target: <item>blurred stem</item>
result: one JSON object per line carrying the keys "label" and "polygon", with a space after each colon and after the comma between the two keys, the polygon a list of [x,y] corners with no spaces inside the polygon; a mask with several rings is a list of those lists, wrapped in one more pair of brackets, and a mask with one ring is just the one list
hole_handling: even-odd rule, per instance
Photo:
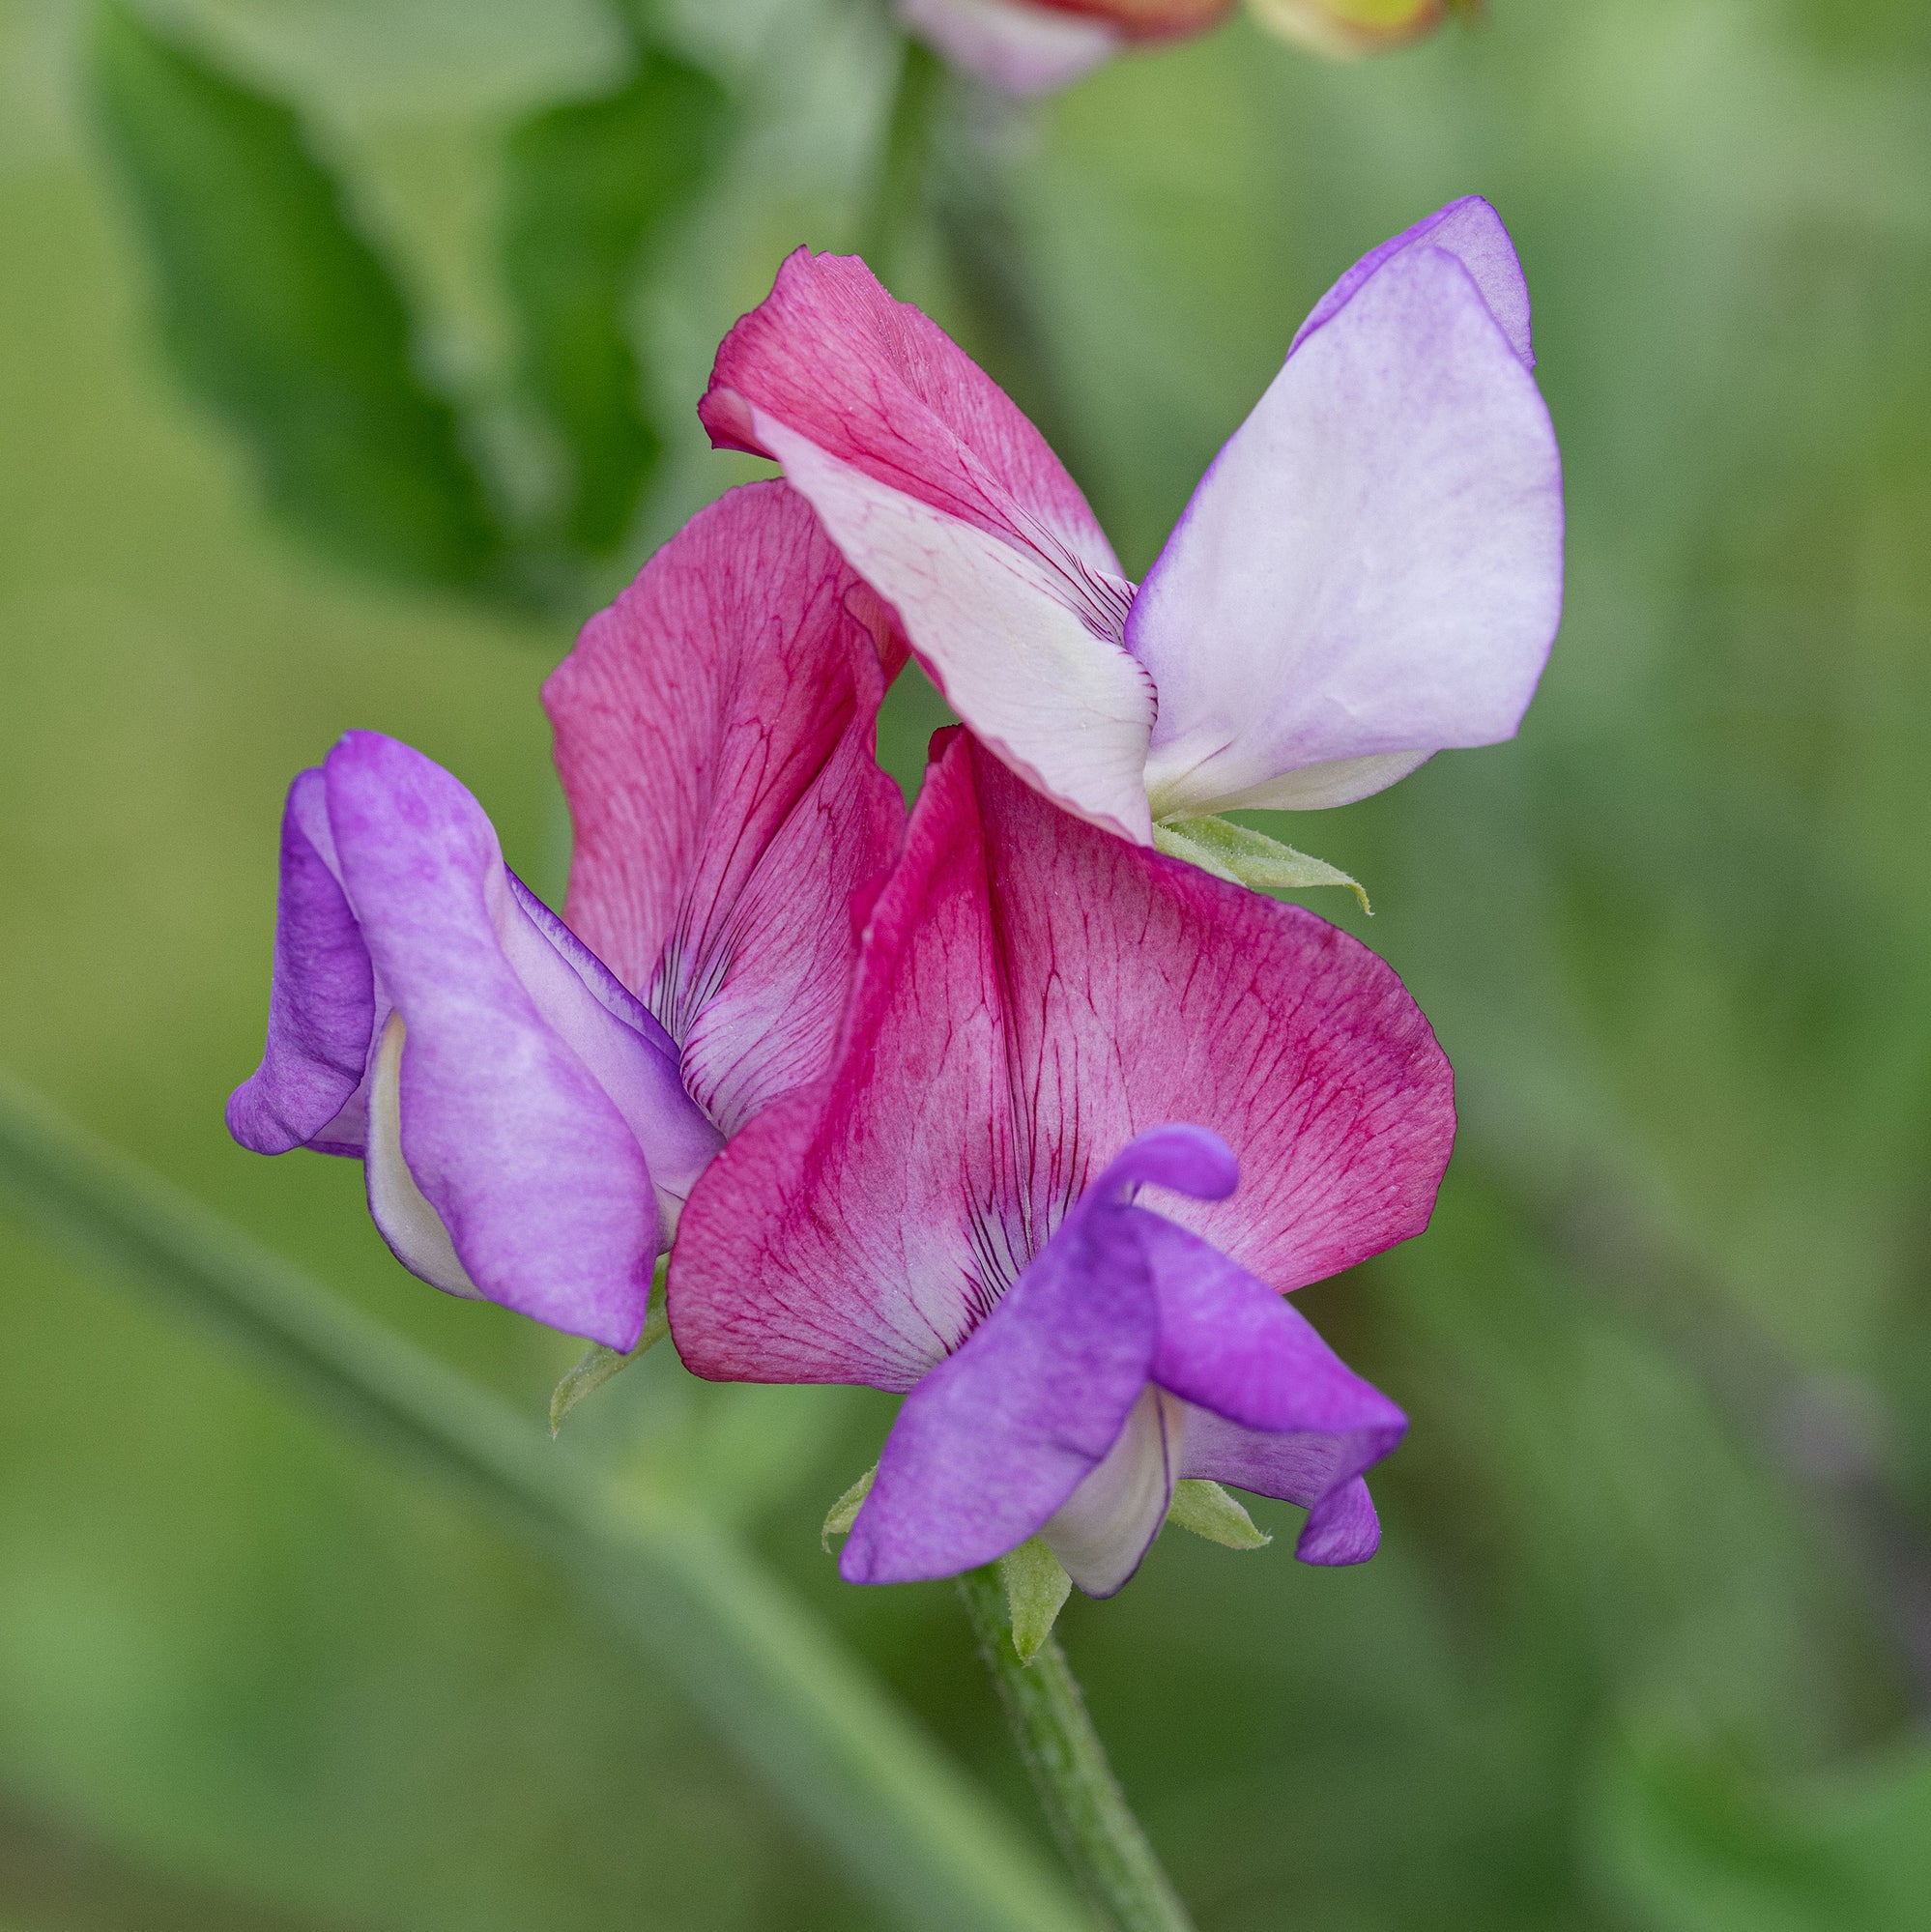
{"label": "blurred stem", "polygon": [[864,256],[879,278],[901,295],[911,241],[928,220],[938,243],[972,353],[1030,418],[1077,476],[1079,451],[1031,274],[1025,236],[1011,205],[1012,149],[1025,147],[1037,109],[952,70],[924,42],[905,35],[902,62],[862,243]]}
{"label": "blurred stem", "polygon": [[924,216],[928,196],[937,126],[947,83],[947,72],[939,57],[919,40],[905,38],[899,75],[885,130],[885,141],[861,246],[869,266],[888,287],[900,271],[905,243]]}
{"label": "blurred stem", "polygon": [[115,1266],[298,1385],[337,1419],[461,1487],[564,1572],[609,1623],[672,1676],[796,1818],[908,1926],[970,1932],[1090,1932],[1090,1922],[1019,1833],[880,1691],[865,1672],[729,1534],[675,1503],[624,1492],[524,1418],[129,1161],[83,1135],[0,1074],[0,1188],[50,1235]]}
{"label": "blurred stem", "polygon": [[1014,1645],[1004,1582],[995,1565],[961,1576],[960,1589],[1008,1720],[1055,1836],[1088,1897],[1121,1932],[1192,1932],[1192,1921],[1125,1799],[1057,1639],[1050,1635],[1031,1664],[1023,1663]]}

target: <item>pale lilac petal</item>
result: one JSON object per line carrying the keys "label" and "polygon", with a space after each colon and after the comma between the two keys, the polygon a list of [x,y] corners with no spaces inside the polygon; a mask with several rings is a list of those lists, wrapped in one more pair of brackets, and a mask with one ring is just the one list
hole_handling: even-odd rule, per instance
{"label": "pale lilac petal", "polygon": [[1188,1415],[1180,1474],[1296,1503],[1311,1512],[1296,1544],[1296,1556],[1309,1563],[1333,1566],[1363,1562],[1373,1554],[1379,1540],[1378,1520],[1361,1473],[1394,1446],[1381,1431],[1371,1429],[1346,1434],[1267,1432],[1249,1428],[1196,1408]]}
{"label": "pale lilac petal", "polygon": [[735,490],[698,516],[651,561],[617,604],[594,619],[544,689],[577,835],[567,910],[571,925],[649,1007],[680,1047],[688,1088],[727,1135],[781,1092],[821,1075],[828,1063],[856,949],[850,901],[891,864],[904,824],[902,798],[874,759],[874,726],[883,685],[879,659],[903,656],[880,607],[793,491],[771,482]]}
{"label": "pale lilac petal", "polygon": [[908,1395],[882,1451],[874,1484],[847,1541],[839,1568],[846,1580],[859,1584],[922,1580],[955,1574],[1007,1553],[1044,1526],[1109,1456],[1144,1388],[1158,1336],[1157,1316],[1134,1211],[1098,1202],[1073,1215],[960,1349],[932,1370]]}
{"label": "pale lilac petal", "polygon": [[904,23],[960,68],[1019,98],[1045,93],[1067,84],[1102,63],[1121,46],[1121,35],[1103,21],[1052,12],[1019,0],[896,0]]}
{"label": "pale lilac petal", "polygon": [[1534,367],[1529,290],[1511,238],[1493,207],[1482,196],[1470,195],[1445,205],[1368,253],[1340,276],[1314,306],[1290,344],[1290,357],[1309,336],[1339,313],[1369,279],[1394,258],[1422,244],[1450,252],[1461,262],[1517,358],[1529,368]]}
{"label": "pale lilac petal", "polygon": [[[272,1155],[328,1139],[327,1130],[360,1087],[372,1051],[377,1000],[368,952],[334,870],[320,769],[301,772],[290,789],[282,822],[279,890],[267,1041],[261,1067],[229,1099],[226,1120],[233,1138],[251,1150]],[[360,1153],[360,1141],[350,1147],[329,1142],[328,1151]]]}
{"label": "pale lilac petal", "polygon": [[772,456],[814,506],[850,562],[898,611],[911,648],[977,735],[1037,786],[1080,816],[1144,843],[1151,838],[1141,777],[1155,700],[1142,671],[1118,645],[1130,591],[1084,500],[1034,428],[958,347],[918,311],[893,301],[860,261],[797,252],[784,265],[770,298],[736,325],[721,348],[702,415],[716,443]]}
{"label": "pale lilac petal", "polygon": [[1531,698],[1561,617],[1562,484],[1554,435],[1539,392],[1459,258],[1425,241],[1389,259],[1296,352],[1212,466],[1133,605],[1125,635],[1160,691],[1147,781],[1156,817],[1358,797],[1439,748],[1493,743],[1513,735]]}
{"label": "pale lilac petal", "polygon": [[1088,1596],[1103,1598],[1116,1594],[1133,1575],[1165,1522],[1180,1464],[1186,1406],[1150,1386],[1143,1391],[1109,1454],[1039,1532],[1075,1583]]}
{"label": "pale lilac petal", "polygon": [[[448,1235],[462,1277],[453,1282],[436,1255],[427,1257],[454,1292],[476,1291],[559,1328],[626,1350],[641,1331],[660,1232],[660,1213],[645,1156],[616,1101],[566,1035],[573,1034],[609,1074],[626,1053],[630,1102],[660,1082],[664,1055],[595,999],[572,966],[550,948],[515,903],[489,821],[456,780],[407,747],[371,734],[351,734],[326,765],[329,813],[344,888],[400,1021],[396,1136],[408,1172]],[[425,1256],[424,1229],[404,1194],[390,1192],[380,1211],[404,1255]],[[523,931],[557,975],[533,996],[507,954],[502,934]],[[370,1139],[378,1139],[385,1095],[377,1081]]]}

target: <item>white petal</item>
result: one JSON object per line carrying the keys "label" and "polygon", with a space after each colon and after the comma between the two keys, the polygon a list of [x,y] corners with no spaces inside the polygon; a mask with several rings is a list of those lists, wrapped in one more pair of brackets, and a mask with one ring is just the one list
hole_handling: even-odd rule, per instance
{"label": "white petal", "polygon": [[1079,1587],[1090,1597],[1114,1595],[1135,1572],[1166,1518],[1181,1457],[1186,1405],[1149,1385],[1142,1393],[1110,1452],[1039,1533]]}
{"label": "white petal", "polygon": [[757,438],[782,462],[788,481],[810,501],[850,564],[895,606],[913,649],[974,735],[1028,783],[1081,818],[1142,845],[1152,841],[1143,772],[1155,703],[1146,673],[1110,635],[1106,584],[1081,585],[1044,560],[879,482],[760,412],[754,418]]}
{"label": "white petal", "polygon": [[399,1074],[405,1032],[401,1014],[391,1013],[381,1038],[368,1093],[368,1132],[365,1159],[367,1193],[372,1218],[400,1263],[420,1279],[449,1294],[470,1299],[484,1299],[458,1257],[447,1227],[421,1191],[403,1158],[401,1147]]}
{"label": "white petal", "polygon": [[[1562,486],[1554,434],[1540,394],[1459,258],[1425,245],[1397,255],[1299,348],[1215,461],[1135,602],[1124,634],[1160,691],[1147,783],[1159,818],[1252,806],[1338,803],[1387,783],[1439,748],[1493,743],[1513,735],[1533,693],[1561,617]],[[1357,768],[1312,781],[1300,775],[1338,763]]]}

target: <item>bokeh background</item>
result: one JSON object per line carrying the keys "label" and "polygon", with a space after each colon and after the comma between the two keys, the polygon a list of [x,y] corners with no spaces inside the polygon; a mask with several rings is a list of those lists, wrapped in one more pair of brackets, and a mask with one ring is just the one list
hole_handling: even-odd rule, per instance
{"label": "bokeh background", "polygon": [[[691,412],[717,337],[794,245],[888,247],[892,279],[978,347],[1043,415],[1137,575],[1325,284],[1366,247],[1458,192],[1487,193],[1518,240],[1570,483],[1569,618],[1520,740],[1442,758],[1386,795],[1285,829],[1371,887],[1371,925],[1339,893],[1314,902],[1398,964],[1455,1060],[1465,1125],[1430,1233],[1300,1300],[1343,1354],[1411,1409],[1413,1433],[1376,1481],[1387,1541],[1364,1569],[1307,1571],[1283,1541],[1241,1556],[1168,1532],[1130,1591],[1061,1625],[1128,1787],[1206,1932],[1905,1932],[1931,1914],[1931,17],[1920,0],[1493,0],[1487,24],[1350,68],[1303,59],[1247,26],[1113,65],[1031,115],[978,115],[960,138],[1004,203],[878,191],[899,47],[870,0],[692,0],[669,28],[731,103],[720,159],[617,293],[663,457],[603,557],[465,591],[368,571],[265,506],[258,463],[168,358],[153,234],[106,132],[86,9],[63,0],[0,3],[0,1061],[110,1139],[537,1416],[573,1344],[402,1275],[365,1220],[352,1165],[235,1150],[219,1110],[262,1038],[280,793],[348,726],[406,736],[479,793],[524,876],[555,898],[568,849],[535,691],[582,617],[696,505],[760,466],[707,452]],[[881,1924],[679,1702],[515,1547],[110,1280],[0,1220],[0,1929],[537,1932]],[[588,0],[196,0],[147,14],[207,62],[293,105],[418,318],[418,353],[504,489],[539,519],[557,466],[517,389],[516,320],[500,265],[518,129],[625,84],[623,19]],[[889,1405],[848,1392],[704,1390],[660,1353],[572,1419],[594,1450],[706,1492],[1031,1827],[1032,1806],[948,1587],[848,1591],[818,1548],[822,1511],[873,1458]],[[909,680],[893,695],[884,751],[911,782],[937,703]]]}

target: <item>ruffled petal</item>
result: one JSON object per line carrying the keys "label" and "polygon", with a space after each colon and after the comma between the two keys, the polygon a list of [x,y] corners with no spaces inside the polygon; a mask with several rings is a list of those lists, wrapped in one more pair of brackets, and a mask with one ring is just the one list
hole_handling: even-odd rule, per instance
{"label": "ruffled petal", "polygon": [[1014,1115],[1007,1094],[998,961],[986,900],[987,860],[971,793],[951,762],[929,775],[907,832],[905,853],[869,912],[837,1055],[828,1078],[767,1108],[733,1138],[691,1197],[670,1265],[667,1307],[679,1356],[694,1372],[712,1378],[778,1382],[855,1382],[905,1392],[958,1346],[1023,1270],[1030,1253],[1019,1213]]}
{"label": "ruffled petal", "polygon": [[[1317,916],[1214,879],[1189,865],[1108,837],[1060,814],[959,735],[926,780],[936,805],[969,789],[970,816],[990,865],[987,918],[998,934],[999,989],[1016,1108],[1022,1118],[1027,1226],[1048,1228],[1086,1186],[1093,1163],[1166,1121],[1196,1121],[1225,1141],[1238,1163],[1240,1188],[1224,1199],[1162,1201],[1160,1209],[1273,1288],[1285,1291],[1332,1274],[1424,1228],[1455,1134],[1452,1074],[1425,1018],[1388,965]],[[956,821],[968,815],[963,800],[943,807]]]}
{"label": "ruffled petal", "polygon": [[[229,1098],[226,1122],[236,1141],[254,1151],[273,1155],[327,1139],[329,1126],[359,1090],[373,1050],[378,1006],[369,954],[336,874],[320,769],[299,773],[289,792],[281,827],[279,891],[267,1040],[261,1067]],[[351,1145],[328,1142],[327,1151],[360,1153],[360,1139]]]}
{"label": "ruffled petal", "polygon": [[351,734],[325,765],[329,814],[344,888],[381,982],[396,1010],[385,1036],[397,1059],[392,1138],[408,1178],[450,1239],[446,1256],[383,1142],[387,1084],[373,1083],[371,1203],[400,1257],[453,1292],[474,1291],[569,1332],[626,1350],[641,1332],[662,1225],[649,1168],[628,1115],[651,1130],[670,1112],[672,1144],[688,1136],[695,1110],[681,1092],[667,1046],[627,1025],[521,909],[487,818],[456,780],[407,747],[372,734]]}
{"label": "ruffled petal", "polygon": [[1041,94],[1070,83],[1109,58],[1123,43],[1121,34],[1104,21],[1060,14],[1022,0],[898,0],[897,10],[906,26],[941,53],[951,64],[1018,98]]}
{"label": "ruffled petal", "polygon": [[818,1077],[827,1066],[856,951],[850,899],[890,866],[904,827],[902,796],[874,760],[875,721],[883,687],[879,652],[903,655],[887,615],[818,526],[809,506],[781,483],[736,489],[697,517],[652,560],[616,605],[592,620],[544,689],[577,836],[567,908],[570,924],[648,1004],[681,1049],[686,1085],[725,1135],[783,1091]]}
{"label": "ruffled petal", "polygon": [[[1101,1202],[1074,1215],[960,1349],[933,1370],[908,1397],[882,1452],[872,1488],[856,1518],[841,1558],[841,1575],[854,1583],[901,1582],[953,1575],[1002,1555],[1039,1530],[1108,1459],[1146,1385],[1159,1327],[1139,1233],[1129,1210]],[[1114,1483],[1091,1513],[1102,1570],[1110,1550],[1103,1522],[1125,1505]],[[1118,1465],[1129,1486],[1132,1447]],[[1077,1522],[1067,1532],[1081,1548]]]}
{"label": "ruffled petal", "polygon": [[1440,748],[1494,743],[1513,735],[1532,696],[1561,617],[1563,518],[1560,467],[1552,427],[1537,388],[1463,259],[1424,237],[1379,265],[1297,348],[1257,406],[1217,457],[1134,603],[1125,635],[1160,691],[1147,780],[1156,818],[1244,806],[1301,807],[1340,803],[1381,788]]}
{"label": "ruffled petal", "polygon": [[[1055,810],[958,731],[940,737],[897,866],[867,921],[850,1010],[831,1076],[755,1118],[709,1168],[692,1196],[670,1272],[669,1312],[680,1354],[698,1373],[730,1379],[855,1381],[905,1391],[963,1342],[1095,1180],[1095,1167],[1141,1135],[1175,1119],[1202,1122],[1237,1156],[1244,1185],[1228,1198],[1163,1201],[1161,1209],[1278,1290],[1301,1286],[1421,1230],[1453,1141],[1452,1076],[1425,1020],[1386,964],[1321,920],[1102,833]],[[1192,1151],[1191,1191],[1207,1196],[1216,1159],[1210,1136],[1170,1128]]]}
{"label": "ruffled petal", "polygon": [[786,262],[768,300],[735,326],[721,347],[702,414],[714,442],[778,459],[855,568],[897,609],[912,649],[981,739],[1069,810],[1142,843],[1151,838],[1141,777],[1155,703],[1146,677],[1119,644],[1129,593],[1111,551],[1080,492],[1032,425],[957,346],[917,310],[893,301],[860,261],[798,251]]}

